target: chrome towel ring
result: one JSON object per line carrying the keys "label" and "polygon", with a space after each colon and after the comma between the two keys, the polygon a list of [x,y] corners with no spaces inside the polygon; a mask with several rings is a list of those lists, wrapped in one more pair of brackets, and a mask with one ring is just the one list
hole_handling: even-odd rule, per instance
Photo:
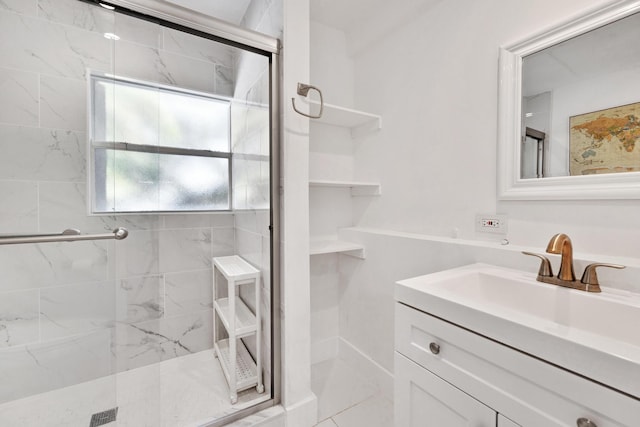
{"label": "chrome towel ring", "polygon": [[295,104],[295,100],[296,99],[292,98],[292,104],[294,111],[306,117],[314,119],[318,119],[322,117],[323,111],[323,97],[322,93],[320,89],[314,86],[302,83],[298,83],[297,88],[297,94],[301,96],[307,97],[310,90],[314,90],[318,92],[320,99],[320,109],[318,115],[311,115],[297,109]]}

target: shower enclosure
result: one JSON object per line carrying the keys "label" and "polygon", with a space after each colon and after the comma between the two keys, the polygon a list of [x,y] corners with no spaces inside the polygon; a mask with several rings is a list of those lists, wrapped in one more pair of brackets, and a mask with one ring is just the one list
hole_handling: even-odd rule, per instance
{"label": "shower enclosure", "polygon": [[[0,426],[218,426],[278,402],[278,310],[278,183],[277,40],[160,2],[53,0],[9,0],[0,3],[0,272]],[[252,287],[238,287],[238,296],[262,332],[236,339],[255,360],[261,355],[263,391],[255,387],[240,391],[233,404],[226,376],[213,350],[213,329],[222,314],[213,302],[213,258],[238,255],[259,272],[258,299]],[[153,11],[142,4],[155,4]]]}

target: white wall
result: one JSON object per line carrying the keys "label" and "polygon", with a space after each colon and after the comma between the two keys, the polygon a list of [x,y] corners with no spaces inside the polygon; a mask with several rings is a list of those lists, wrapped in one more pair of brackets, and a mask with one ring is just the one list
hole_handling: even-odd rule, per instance
{"label": "white wall", "polygon": [[496,148],[498,47],[521,39],[534,32],[566,19],[587,7],[607,3],[603,0],[554,2],[548,1],[531,2],[500,0],[480,3],[469,1],[440,2],[355,58],[357,108],[382,113],[385,128],[376,135],[371,143],[359,145],[356,154],[356,173],[359,179],[381,179],[384,195],[380,199],[359,207],[357,224],[362,225],[447,235],[455,226],[463,237],[486,238],[473,232],[474,213],[498,211],[509,214],[510,242],[542,247],[551,235],[560,231],[570,233],[578,250],[628,256],[635,252],[634,243],[640,232],[633,219],[638,214],[637,201],[496,202]]}
{"label": "white wall", "polygon": [[[367,250],[366,261],[339,255],[337,264],[339,280],[339,335],[388,371],[392,371],[393,333],[393,283],[401,279],[478,261],[488,262],[536,272],[537,260],[519,254],[520,249],[543,251],[550,237],[557,232],[567,232],[573,239],[576,259],[613,261],[617,259],[634,267],[624,271],[602,272],[603,284],[640,291],[636,284],[640,257],[636,245],[640,232],[636,219],[640,213],[638,201],[534,201],[503,202],[496,199],[496,170],[498,47],[510,44],[577,14],[582,10],[607,3],[601,0],[553,2],[549,0],[531,1],[496,0],[486,1],[461,0],[454,2],[438,2],[416,14],[377,42],[358,49],[354,61],[355,108],[383,115],[383,129],[353,146],[355,179],[363,181],[381,181],[381,198],[353,198],[353,223],[361,229],[340,231],[340,238],[364,243]],[[498,211],[509,215],[508,247],[495,243],[504,237],[475,233],[474,218],[476,213]],[[365,230],[361,227],[445,236],[457,235],[472,242],[395,235]],[[333,263],[325,259],[318,271],[318,287],[325,279],[330,285],[335,278],[329,271]],[[325,85],[339,85],[339,75]],[[585,261],[577,261],[576,271],[581,271]],[[489,241],[488,246],[474,244],[479,240]]]}

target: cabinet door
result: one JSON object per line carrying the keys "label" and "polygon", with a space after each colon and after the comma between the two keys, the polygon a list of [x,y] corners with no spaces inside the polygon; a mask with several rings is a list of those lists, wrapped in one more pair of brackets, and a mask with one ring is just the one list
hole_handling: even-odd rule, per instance
{"label": "cabinet door", "polygon": [[500,414],[498,414],[498,419],[497,426],[500,427],[521,427],[521,426]]}
{"label": "cabinet door", "polygon": [[496,412],[437,376],[396,352],[395,357],[395,427],[496,427]]}

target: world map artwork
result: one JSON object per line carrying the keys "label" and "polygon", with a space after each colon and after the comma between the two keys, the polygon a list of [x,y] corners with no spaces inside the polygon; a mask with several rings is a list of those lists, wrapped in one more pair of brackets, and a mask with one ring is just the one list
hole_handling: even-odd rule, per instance
{"label": "world map artwork", "polygon": [[640,103],[626,105],[571,117],[570,122],[570,175],[585,175],[615,173],[640,171]]}

